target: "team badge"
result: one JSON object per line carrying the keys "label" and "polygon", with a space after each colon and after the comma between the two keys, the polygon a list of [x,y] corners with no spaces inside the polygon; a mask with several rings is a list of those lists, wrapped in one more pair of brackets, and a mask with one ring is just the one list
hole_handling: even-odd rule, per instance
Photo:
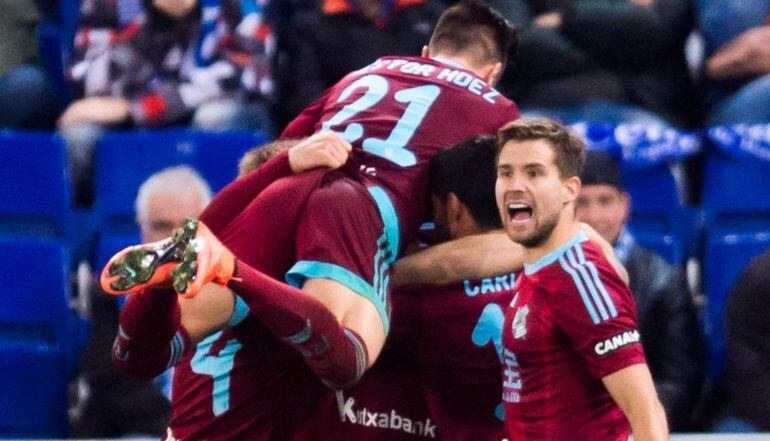
{"label": "team badge", "polygon": [[512,325],[513,334],[515,339],[520,339],[525,337],[527,331],[526,328],[526,322],[529,311],[528,305],[525,305],[517,310]]}

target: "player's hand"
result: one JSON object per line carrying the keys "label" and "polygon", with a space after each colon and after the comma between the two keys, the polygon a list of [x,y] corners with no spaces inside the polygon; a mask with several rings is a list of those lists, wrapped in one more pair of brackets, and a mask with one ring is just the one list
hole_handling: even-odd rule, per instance
{"label": "player's hand", "polygon": [[329,131],[324,131],[315,134],[302,141],[289,149],[289,160],[292,171],[296,173],[319,167],[327,167],[331,169],[336,169],[345,164],[352,149],[352,145],[335,132]]}
{"label": "player's hand", "polygon": [[122,98],[108,97],[90,97],[73,102],[64,112],[58,121],[58,126],[62,127],[76,124],[89,123],[95,123],[108,125],[120,123],[129,118],[129,105],[128,101]]}
{"label": "player's hand", "polygon": [[706,60],[706,73],[709,78],[717,80],[723,80],[733,78],[743,78],[770,73],[770,26],[764,25],[747,30],[721,48]]}

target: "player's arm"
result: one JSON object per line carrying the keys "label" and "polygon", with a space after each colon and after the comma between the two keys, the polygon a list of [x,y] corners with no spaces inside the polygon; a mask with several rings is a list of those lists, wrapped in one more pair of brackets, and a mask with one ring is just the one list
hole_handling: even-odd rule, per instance
{"label": "player's arm", "polygon": [[559,261],[561,272],[558,284],[550,285],[547,297],[554,321],[577,351],[591,377],[602,380],[612,397],[630,420],[636,440],[658,440],[667,439],[667,424],[648,369],[640,340],[633,297],[628,287],[614,270],[590,248],[581,246],[578,253],[571,251]]}
{"label": "player's arm", "polygon": [[[472,235],[439,244],[399,259],[395,265],[393,280],[396,286],[415,284],[441,284],[467,279],[491,277],[521,269],[523,262],[523,248],[509,239],[503,230],[495,230],[484,234]],[[628,284],[628,276],[626,270],[617,258],[611,245],[589,226],[583,223],[583,228],[590,240],[598,245],[623,280]]]}
{"label": "player's arm", "polygon": [[442,284],[465,279],[489,277],[518,270],[523,266],[523,248],[509,239],[504,231],[496,230],[488,233],[467,236],[454,240],[442,243],[401,258],[395,263],[392,281],[396,286],[415,284]]}
{"label": "player's arm", "polygon": [[602,378],[603,383],[612,397],[624,413],[630,422],[635,441],[659,441],[668,440],[668,430],[665,412],[657,396],[649,369],[646,364],[636,364],[619,370]]}

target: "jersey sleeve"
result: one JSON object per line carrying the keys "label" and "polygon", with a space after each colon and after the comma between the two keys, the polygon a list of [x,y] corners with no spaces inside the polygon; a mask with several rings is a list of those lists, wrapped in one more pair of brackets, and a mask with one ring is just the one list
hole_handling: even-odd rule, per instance
{"label": "jersey sleeve", "polygon": [[636,307],[630,290],[606,260],[601,257],[597,259],[595,253],[588,260],[583,247],[577,246],[566,252],[559,260],[559,284],[563,289],[553,290],[549,295],[549,299],[556,323],[580,354],[592,376],[600,378],[629,366],[646,362],[640,340],[636,317]]}
{"label": "jersey sleeve", "polygon": [[321,98],[307,106],[295,119],[290,122],[278,138],[282,140],[289,139],[302,139],[315,133],[317,124],[319,123],[322,116],[324,107],[332,89],[328,89]]}
{"label": "jersey sleeve", "polygon": [[502,111],[502,120],[500,126],[501,127],[505,125],[509,122],[519,119],[521,116],[520,111],[518,107],[514,102],[510,102],[509,107],[508,105],[503,113]]}

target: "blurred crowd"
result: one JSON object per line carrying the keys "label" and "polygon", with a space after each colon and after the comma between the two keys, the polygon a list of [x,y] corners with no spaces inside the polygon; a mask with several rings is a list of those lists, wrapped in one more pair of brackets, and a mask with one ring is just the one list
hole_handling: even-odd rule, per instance
{"label": "blurred crowd", "polygon": [[[299,112],[345,75],[385,55],[418,56],[441,12],[454,2],[445,0],[53,0],[0,0],[0,103],[0,129],[59,131],[67,146],[77,206],[92,204],[94,157],[99,139],[108,131],[188,125],[202,130],[257,130],[275,137]],[[488,0],[519,30],[517,49],[498,88],[521,107],[523,116],[547,116],[570,124],[579,122],[638,123],[690,130],[719,124],[770,123],[770,0]],[[705,386],[705,357],[694,296],[682,268],[668,264],[659,255],[638,246],[626,226],[630,203],[612,158],[592,156],[583,178],[587,189],[578,204],[578,215],[611,242],[629,271],[637,303],[644,347],[673,430],[770,431],[770,333],[767,310],[770,306],[769,255],[754,259],[735,287],[726,309],[727,372],[718,385]],[[169,412],[168,403],[151,384],[117,379],[107,357],[86,359],[83,376],[96,400],[81,405],[75,431],[84,436],[115,436],[138,433],[160,434]],[[165,218],[162,209],[170,206],[156,181],[172,182],[172,188],[190,188],[201,179],[190,170],[167,170],[146,183],[136,202],[142,234],[181,223],[180,214],[200,207],[174,209]],[[95,295],[93,307],[106,330],[93,333],[113,338],[118,304]],[[52,58],[40,41],[40,25],[49,22],[61,24],[61,46]],[[146,400],[148,415],[133,415],[119,406],[127,399]],[[77,21],[67,25],[65,4],[77,5]],[[109,351],[110,341],[92,341],[90,352]],[[208,188],[190,193],[190,198],[211,198]],[[142,424],[126,428],[126,420]]]}

